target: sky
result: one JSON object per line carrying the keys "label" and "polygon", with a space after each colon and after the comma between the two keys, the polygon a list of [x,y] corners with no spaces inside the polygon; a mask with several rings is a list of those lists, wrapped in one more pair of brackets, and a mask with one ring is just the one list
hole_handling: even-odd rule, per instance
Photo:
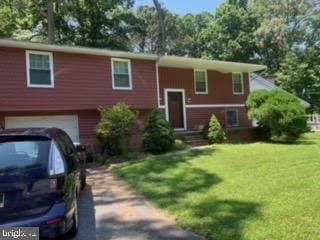
{"label": "sky", "polygon": [[[166,8],[175,13],[182,15],[184,15],[188,13],[192,13],[194,14],[199,13],[205,11],[213,12],[218,6],[224,2],[224,0],[160,0],[160,1]],[[137,7],[141,5],[153,5],[153,0],[135,0],[135,6]]]}

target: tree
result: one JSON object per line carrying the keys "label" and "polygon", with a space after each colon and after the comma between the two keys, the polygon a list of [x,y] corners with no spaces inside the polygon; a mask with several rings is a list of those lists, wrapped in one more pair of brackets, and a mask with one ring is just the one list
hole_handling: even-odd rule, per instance
{"label": "tree", "polygon": [[138,113],[132,109],[124,103],[119,103],[111,108],[100,109],[101,119],[99,124],[96,130],[97,137],[101,140],[104,145],[104,151],[110,155],[120,155],[127,146],[129,138],[132,134],[134,128],[137,122]]}
{"label": "tree", "polygon": [[235,5],[242,8],[247,8],[248,4],[248,0],[228,0],[227,3],[233,5]]}
{"label": "tree", "polygon": [[48,31],[48,43],[50,44],[54,44],[55,42],[55,31],[54,14],[54,5],[53,0],[48,0],[47,7],[47,13]]}
{"label": "tree", "polygon": [[308,131],[307,122],[308,117],[303,106],[296,97],[285,92],[281,90],[275,90],[269,92],[265,90],[258,90],[251,93],[248,98],[247,102],[248,114],[250,119],[254,119],[258,121],[259,125],[263,127],[268,129],[273,139],[289,141],[294,141],[298,139],[302,134]]}
{"label": "tree", "polygon": [[158,109],[154,109],[151,114],[149,121],[144,131],[143,140],[143,146],[145,150],[150,152],[158,154],[159,153],[163,153],[171,150],[174,146],[175,141],[174,132],[169,123],[165,118],[163,112]]}
{"label": "tree", "polygon": [[76,1],[69,1],[65,4],[64,9],[60,9],[61,13],[65,9],[69,10],[64,14],[67,18],[68,32],[63,31],[65,34],[65,39],[61,39],[63,42],[76,45],[85,46],[126,50],[131,48],[130,36],[136,24],[136,19],[131,9],[133,5],[133,0],[117,0],[113,1],[97,0],[96,1],[90,0],[80,0]]}
{"label": "tree", "polygon": [[[138,8],[136,15],[138,23],[135,33],[133,35],[132,41],[134,48],[140,52],[157,53],[161,54],[163,52],[171,54],[179,43],[179,36],[182,37],[180,30],[180,19],[177,15],[170,12],[166,9],[162,10],[165,17],[165,32],[164,36],[165,40],[160,35],[158,21],[158,15],[155,7],[146,6],[142,6]],[[165,44],[165,46],[162,45],[163,41]],[[161,49],[164,48],[165,50]]]}
{"label": "tree", "polygon": [[112,1],[98,0],[61,0],[57,1],[51,0],[27,0],[15,1],[3,0],[5,2],[0,2],[0,20],[6,20],[0,24],[0,35],[1,33],[1,28],[5,29],[6,33],[2,35],[21,39],[21,35],[26,35],[26,30],[29,30],[28,39],[36,41],[47,42],[50,34],[50,43],[54,39],[57,44],[64,44],[85,46],[127,50],[131,50],[131,43],[130,39],[132,34],[135,30],[137,21],[132,10],[133,0],[116,0]]}
{"label": "tree", "polygon": [[165,16],[166,18],[165,12],[160,3],[158,0],[153,0],[157,12],[158,18],[158,22],[159,40],[159,52],[157,52],[161,55],[164,55],[166,52],[166,46],[165,29]]}
{"label": "tree", "polygon": [[318,111],[319,113],[320,107],[320,48],[316,47],[313,47],[305,49],[296,49],[288,54],[286,58],[282,64],[280,70],[277,75],[277,79],[280,86],[284,89],[303,99],[311,104],[311,111]]}
{"label": "tree", "polygon": [[13,38],[26,40],[30,40],[32,37],[32,31],[30,31],[31,25],[31,16],[29,12],[30,8],[30,1],[26,0],[2,0],[0,3],[0,38]]}
{"label": "tree", "polygon": [[302,46],[307,38],[306,35],[313,31],[308,30],[306,25],[310,18],[312,18],[319,9],[320,5],[319,0],[263,0],[265,1],[257,0],[251,0],[249,6],[259,17],[259,26],[255,31],[257,42],[259,49],[257,53],[262,63],[267,65],[269,73],[275,73],[280,69],[281,63],[289,52],[295,47]]}
{"label": "tree", "polygon": [[203,134],[204,138],[208,140],[211,144],[216,143],[221,143],[225,141],[226,140],[226,136],[219,121],[215,115],[213,114],[211,117],[207,127],[205,127],[202,134]]}
{"label": "tree", "polygon": [[311,104],[311,111],[320,111],[320,21],[319,23],[320,15],[320,2],[311,1],[302,1],[301,4],[308,5],[307,10],[303,10],[308,14],[299,17],[297,21],[293,26],[299,27],[301,31],[298,31],[302,37],[300,42],[296,41],[291,45],[294,45],[287,54],[281,64],[277,74],[279,84],[282,88],[303,99]]}
{"label": "tree", "polygon": [[217,59],[235,61],[251,62],[254,60],[257,49],[254,33],[258,26],[257,17],[253,12],[240,4],[229,4],[225,3],[220,6],[216,12],[213,24],[206,29],[204,33],[205,38],[208,42],[210,51],[209,56]]}
{"label": "tree", "polygon": [[203,12],[195,15],[192,14],[188,14],[180,18],[179,24],[176,24],[176,28],[175,32],[179,34],[176,41],[170,41],[173,43],[169,53],[174,55],[194,57],[200,57],[208,58],[210,51],[210,45],[211,41],[210,41],[205,37],[205,33],[208,28],[213,24],[214,16],[213,14],[207,12]]}

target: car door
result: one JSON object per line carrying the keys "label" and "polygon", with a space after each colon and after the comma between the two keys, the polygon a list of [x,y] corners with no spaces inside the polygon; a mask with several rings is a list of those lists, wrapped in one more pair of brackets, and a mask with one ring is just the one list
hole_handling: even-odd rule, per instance
{"label": "car door", "polygon": [[62,154],[66,164],[67,172],[67,173],[64,180],[64,187],[63,187],[65,195],[65,199],[68,203],[73,204],[76,198],[80,188],[80,175],[79,158],[75,148],[71,140],[67,134],[62,131],[61,130],[57,136],[56,140],[55,140]]}

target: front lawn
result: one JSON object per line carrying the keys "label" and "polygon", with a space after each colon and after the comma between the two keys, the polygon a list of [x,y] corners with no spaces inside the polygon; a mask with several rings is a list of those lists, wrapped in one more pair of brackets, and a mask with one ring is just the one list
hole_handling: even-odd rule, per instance
{"label": "front lawn", "polygon": [[227,239],[264,240],[313,240],[320,239],[320,135],[308,134],[301,142],[294,144],[258,143],[253,144],[233,145],[224,144],[201,150],[192,150],[184,153],[150,157],[145,161],[128,164],[114,170],[137,191],[145,196],[157,205],[175,216],[180,225],[208,239],[221,240]]}

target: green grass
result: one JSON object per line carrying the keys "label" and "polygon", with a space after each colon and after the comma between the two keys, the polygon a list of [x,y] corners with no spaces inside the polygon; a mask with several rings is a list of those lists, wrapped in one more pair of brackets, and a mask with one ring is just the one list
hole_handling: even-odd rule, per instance
{"label": "green grass", "polygon": [[114,170],[138,192],[142,194],[158,206],[166,210],[175,216],[181,226],[194,232],[208,239],[222,240],[226,239],[271,240],[285,239],[292,240],[313,240],[320,239],[320,134],[307,134],[303,140],[295,144],[262,143],[230,145],[226,144],[216,145],[209,149],[197,150],[191,150],[186,153],[148,157],[145,161],[127,164]]}

